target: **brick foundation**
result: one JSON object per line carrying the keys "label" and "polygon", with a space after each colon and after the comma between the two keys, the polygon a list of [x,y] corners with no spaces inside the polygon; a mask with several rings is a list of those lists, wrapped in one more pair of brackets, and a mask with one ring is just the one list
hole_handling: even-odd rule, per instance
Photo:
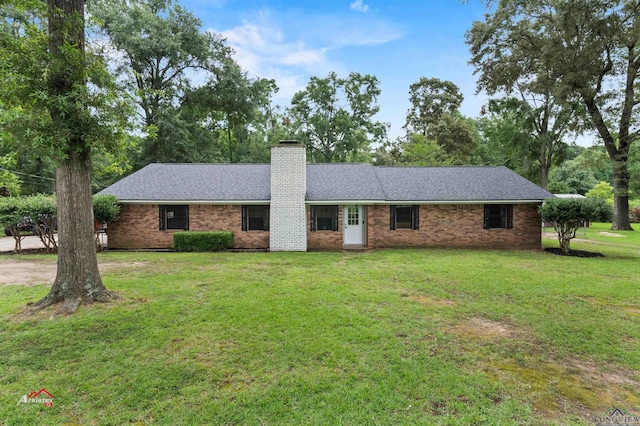
{"label": "brick foundation", "polygon": [[[483,229],[484,210],[482,204],[474,205],[420,205],[420,230],[389,230],[389,205],[367,206],[367,248],[403,247],[472,247],[496,249],[520,249],[539,250],[541,246],[541,223],[536,204],[513,205],[513,229]],[[108,226],[109,248],[169,248],[172,243],[173,230],[159,231],[158,205],[135,205],[123,204],[119,219]],[[234,235],[234,248],[268,249],[269,245],[269,231],[242,231],[241,220],[242,214],[240,205],[191,205],[189,209],[189,228],[194,231],[232,231]],[[338,231],[310,231],[310,207],[306,206],[308,250],[341,250],[343,246],[343,208],[339,209]]]}

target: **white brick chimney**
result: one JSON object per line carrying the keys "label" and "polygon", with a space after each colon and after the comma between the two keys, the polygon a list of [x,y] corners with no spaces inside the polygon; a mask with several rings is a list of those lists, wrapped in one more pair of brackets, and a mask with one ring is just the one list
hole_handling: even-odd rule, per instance
{"label": "white brick chimney", "polygon": [[306,192],[306,147],[295,141],[280,141],[279,145],[273,146],[271,150],[271,193],[270,216],[270,251],[307,251],[306,214],[305,200]]}

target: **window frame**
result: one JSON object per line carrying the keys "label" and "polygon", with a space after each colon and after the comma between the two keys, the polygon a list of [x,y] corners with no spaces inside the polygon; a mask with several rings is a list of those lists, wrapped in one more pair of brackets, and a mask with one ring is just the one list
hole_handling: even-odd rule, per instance
{"label": "window frame", "polygon": [[[242,205],[242,231],[269,231],[270,213],[270,205]],[[261,207],[262,213],[263,224],[262,228],[251,228],[251,217],[259,217],[257,216],[250,216],[250,209],[256,209]]]}
{"label": "window frame", "polygon": [[513,204],[484,204],[484,218],[483,223],[484,229],[513,229]]}
{"label": "window frame", "polygon": [[[159,231],[174,230],[180,230],[189,231],[189,205],[159,205]],[[184,220],[183,226],[169,226],[169,220],[176,220],[180,218]],[[183,215],[176,218],[175,211],[177,209],[183,209]],[[170,218],[168,214],[172,212],[175,214]]]}
{"label": "window frame", "polygon": [[[390,205],[390,230],[419,230],[420,205]],[[410,208],[410,213],[411,227],[404,227],[398,228],[397,223],[397,212],[398,208]]]}
{"label": "window frame", "polygon": [[[311,205],[311,232],[326,231],[338,231],[339,227],[338,225],[339,209],[339,205]],[[319,230],[318,225],[318,218],[331,219],[331,229],[324,228]],[[331,209],[330,216],[319,216],[317,211],[321,209]]]}

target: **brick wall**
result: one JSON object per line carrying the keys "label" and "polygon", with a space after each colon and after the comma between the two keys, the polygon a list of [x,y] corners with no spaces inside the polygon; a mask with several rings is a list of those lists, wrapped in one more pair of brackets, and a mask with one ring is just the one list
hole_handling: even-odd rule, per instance
{"label": "brick wall", "polygon": [[307,251],[307,233],[305,227],[306,162],[306,146],[297,144],[281,144],[271,147],[271,179],[270,186],[271,190],[270,217],[270,247],[272,251]]}
{"label": "brick wall", "polygon": [[[159,231],[159,205],[137,205],[123,204],[118,220],[108,224],[108,247],[113,248],[121,248],[125,249],[138,248],[167,248],[171,246],[174,230]],[[269,247],[269,231],[242,231],[242,213],[240,205],[189,205],[189,229],[193,231],[232,231],[234,236],[234,248],[244,248],[265,249]]]}
{"label": "brick wall", "polygon": [[337,250],[342,250],[343,246],[343,227],[342,223],[343,207],[339,205],[338,212],[338,231],[332,231],[324,230],[311,232],[311,206],[307,206],[306,211],[307,221],[307,246],[309,250],[328,250],[332,251]]}
{"label": "brick wall", "polygon": [[436,247],[471,247],[517,249],[541,249],[541,221],[537,211],[537,204],[513,205],[513,229],[483,229],[484,205],[420,205],[419,230],[390,230],[390,213],[388,205],[370,206],[369,211],[369,234],[369,248],[425,246]]}
{"label": "brick wall", "polygon": [[[397,247],[471,247],[537,250],[541,248],[541,224],[536,205],[513,205],[513,229],[483,229],[484,205],[420,205],[420,230],[389,230],[389,205],[367,206],[368,227],[367,232],[367,247],[372,248]],[[133,205],[123,204],[119,220],[108,224],[108,243],[110,248],[166,248],[172,245],[172,230],[159,231],[158,205]],[[190,230],[198,231],[215,230],[232,231],[234,235],[234,248],[256,248],[265,249],[269,247],[269,231],[241,231],[241,206],[191,205],[189,211]],[[306,206],[306,219],[307,245],[309,250],[341,250],[343,246],[343,207],[339,208],[338,231],[311,231],[310,207]]]}

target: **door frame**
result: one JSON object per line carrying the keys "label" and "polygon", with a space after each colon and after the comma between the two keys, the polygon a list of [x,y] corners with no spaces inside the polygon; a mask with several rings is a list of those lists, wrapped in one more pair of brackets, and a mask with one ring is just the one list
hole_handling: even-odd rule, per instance
{"label": "door frame", "polygon": [[[367,216],[367,210],[366,206],[358,204],[359,205],[355,205],[343,205],[343,246],[366,246]],[[358,216],[359,224],[361,231],[359,237],[359,242],[347,242],[347,227],[356,225],[348,225],[348,211],[350,207],[358,207]]]}

